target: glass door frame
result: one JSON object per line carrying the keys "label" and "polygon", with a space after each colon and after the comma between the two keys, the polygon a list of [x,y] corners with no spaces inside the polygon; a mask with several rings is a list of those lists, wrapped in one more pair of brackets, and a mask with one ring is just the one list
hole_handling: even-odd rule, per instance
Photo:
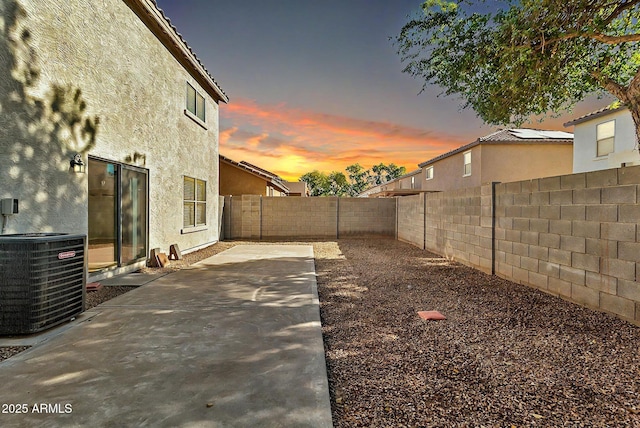
{"label": "glass door frame", "polygon": [[[97,156],[89,155],[88,159],[115,165],[116,198],[115,209],[116,246],[115,250],[116,266],[103,269],[100,271],[106,271],[130,265],[147,260],[149,252],[149,179],[150,173],[148,169],[126,164]],[[122,262],[123,228],[122,220],[123,218],[123,193],[122,170],[124,168],[146,175],[145,190],[146,199],[145,203],[146,207],[145,212],[145,256],[137,259],[133,259],[124,266]],[[88,215],[92,214],[87,209]]]}

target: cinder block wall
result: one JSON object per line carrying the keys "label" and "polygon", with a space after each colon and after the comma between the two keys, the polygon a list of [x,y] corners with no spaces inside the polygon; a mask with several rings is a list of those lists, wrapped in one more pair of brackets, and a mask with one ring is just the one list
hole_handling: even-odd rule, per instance
{"label": "cinder block wall", "polygon": [[[225,196],[224,199],[223,217],[224,231],[224,239],[241,238],[243,227],[243,201],[242,197],[237,197]],[[251,225],[247,226],[251,231]]]}
{"label": "cinder block wall", "polygon": [[425,194],[409,196],[397,198],[397,239],[410,243],[424,249],[425,245]]}
{"label": "cinder block wall", "polygon": [[425,223],[426,233],[426,249],[440,254],[488,273],[492,273],[492,240],[491,185],[440,193],[427,194]]}
{"label": "cinder block wall", "polygon": [[424,221],[427,249],[478,269],[567,299],[586,306],[612,313],[638,324],[640,320],[640,222],[640,167],[622,168],[492,185],[456,191],[427,194],[424,219],[416,218],[417,225],[411,225],[408,219],[420,212],[420,201],[416,198],[401,198],[398,203],[398,237],[419,246],[423,244],[413,231]]}
{"label": "cinder block wall", "polygon": [[333,197],[311,198],[263,197],[256,195],[243,195],[238,197],[225,197],[225,238],[230,239],[295,238],[321,238],[326,237],[334,239],[340,236],[369,235],[381,235],[394,236],[396,219],[396,199],[339,198]]}
{"label": "cinder block wall", "polygon": [[335,237],[337,232],[337,198],[333,197],[323,198],[310,198],[262,197],[262,238],[312,237]]}
{"label": "cinder block wall", "polygon": [[640,167],[629,167],[614,169],[496,185],[496,198],[496,272],[499,276],[558,295],[581,304],[606,311],[636,322],[640,322],[640,249],[638,223],[640,219],[639,191]]}
{"label": "cinder block wall", "polygon": [[396,222],[396,199],[390,198],[340,198],[338,201],[339,207],[338,224],[339,228],[338,232],[340,237],[373,234],[380,235],[395,236]]}

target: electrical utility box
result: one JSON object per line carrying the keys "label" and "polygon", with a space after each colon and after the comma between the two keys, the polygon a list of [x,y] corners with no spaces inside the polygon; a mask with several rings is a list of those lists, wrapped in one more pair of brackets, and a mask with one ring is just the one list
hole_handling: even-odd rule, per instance
{"label": "electrical utility box", "polygon": [[18,214],[18,199],[10,198],[5,198],[7,199],[2,199],[0,203],[0,214],[5,215],[9,215]]}

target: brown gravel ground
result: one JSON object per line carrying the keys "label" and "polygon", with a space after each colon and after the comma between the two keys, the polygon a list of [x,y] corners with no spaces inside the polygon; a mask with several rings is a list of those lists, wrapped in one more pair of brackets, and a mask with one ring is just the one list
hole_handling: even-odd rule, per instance
{"label": "brown gravel ground", "polygon": [[[640,427],[640,328],[605,314],[587,309],[535,290],[487,275],[394,240],[338,240],[339,255],[325,258],[315,254],[334,423],[336,427],[453,427],[458,426],[515,427]],[[419,310],[438,310],[447,316],[446,321],[423,321],[416,315]]]}
{"label": "brown gravel ground", "polygon": [[[392,239],[342,239],[335,242],[308,241],[291,243],[314,245],[333,418],[335,427],[640,427],[640,328],[606,314],[587,309],[535,290],[487,275]],[[221,243],[187,255],[162,271],[176,270],[244,242],[231,241]],[[416,315],[419,310],[438,310],[447,316],[446,321],[423,321]],[[156,272],[160,269],[145,269],[144,272]]]}

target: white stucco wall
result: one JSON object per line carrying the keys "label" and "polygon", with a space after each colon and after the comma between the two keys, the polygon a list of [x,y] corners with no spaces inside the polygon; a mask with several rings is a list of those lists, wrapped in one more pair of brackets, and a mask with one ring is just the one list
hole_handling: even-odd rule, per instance
{"label": "white stucco wall", "polygon": [[[20,214],[11,216],[6,233],[47,232],[87,233],[87,175],[76,175],[68,172],[70,156],[81,151],[86,164],[88,155],[149,169],[149,246],[165,250],[176,242],[183,251],[218,241],[218,104],[196,81],[122,0],[81,1],[2,0],[0,5],[0,165],[4,173],[0,175],[0,197],[20,198]],[[207,181],[207,227],[193,233],[183,233],[183,174]],[[63,114],[56,111],[58,103],[53,95],[55,87],[59,89],[66,104],[84,119],[99,119],[95,145],[87,149],[83,138],[72,138],[74,132]],[[206,97],[206,130],[185,114],[186,81]],[[27,71],[33,73],[32,80],[25,77]]]}
{"label": "white stucco wall", "polygon": [[[624,109],[574,125],[573,172],[576,173],[608,169],[620,167],[621,162],[631,163],[640,161],[640,156],[637,151],[633,151],[635,144],[635,126],[628,110]],[[596,152],[596,129],[599,124],[611,121],[615,121],[614,153],[607,156],[597,157]]]}

